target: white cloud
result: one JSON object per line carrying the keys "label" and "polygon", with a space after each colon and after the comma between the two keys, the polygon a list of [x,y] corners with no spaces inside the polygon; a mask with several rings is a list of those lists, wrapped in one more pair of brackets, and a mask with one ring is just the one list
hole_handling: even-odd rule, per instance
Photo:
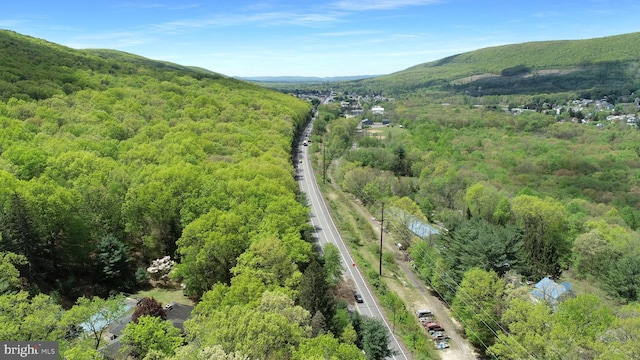
{"label": "white cloud", "polygon": [[152,41],[152,39],[140,32],[111,32],[107,33],[99,33],[95,34],[78,36],[68,40],[63,45],[78,49],[99,48],[119,49],[147,44]]}
{"label": "white cloud", "polygon": [[233,14],[215,15],[192,19],[184,19],[153,25],[155,30],[173,33],[178,33],[195,28],[220,27],[227,27],[247,25],[249,24],[258,26],[289,25],[295,25],[312,26],[340,22],[341,18],[338,14],[328,13],[324,14],[318,13],[275,12],[274,12],[262,12],[264,13],[242,14]]}
{"label": "white cloud", "polygon": [[324,33],[320,33],[316,34],[317,36],[326,37],[349,37],[353,36],[370,35],[374,34],[379,33],[378,31],[364,30],[353,30],[349,31],[329,32]]}
{"label": "white cloud", "polygon": [[0,27],[2,28],[11,29],[16,27],[24,23],[26,22],[22,20],[10,19],[6,19],[4,20],[0,19]]}
{"label": "white cloud", "polygon": [[341,0],[331,3],[331,6],[343,10],[353,11],[370,10],[385,10],[396,9],[413,6],[420,6],[441,3],[441,0]]}
{"label": "white cloud", "polygon": [[121,7],[130,8],[153,9],[179,10],[191,9],[199,7],[201,5],[195,3],[191,4],[168,5],[163,3],[155,3],[133,2],[127,2],[120,4]]}
{"label": "white cloud", "polygon": [[541,12],[537,12],[532,14],[533,17],[541,18],[556,17],[562,16],[562,14],[558,12],[554,11],[545,11]]}

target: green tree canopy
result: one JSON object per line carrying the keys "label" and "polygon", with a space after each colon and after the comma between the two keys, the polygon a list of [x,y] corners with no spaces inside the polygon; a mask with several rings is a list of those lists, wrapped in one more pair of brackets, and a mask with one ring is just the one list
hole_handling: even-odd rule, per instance
{"label": "green tree canopy", "polygon": [[170,322],[154,316],[143,316],[139,318],[137,323],[131,322],[127,325],[123,332],[121,340],[123,344],[121,352],[137,359],[143,359],[150,351],[157,351],[161,353],[165,356],[170,356],[174,355],[176,349],[183,345],[184,340],[180,333],[180,329],[177,328]]}
{"label": "green tree canopy", "polygon": [[3,325],[0,329],[0,337],[6,341],[56,341],[63,338],[67,329],[60,325],[63,314],[63,309],[56,303],[54,299],[47,295],[41,294],[31,297],[24,290],[19,292],[0,295],[0,319]]}
{"label": "green tree canopy", "polygon": [[7,253],[0,253],[0,294],[9,293],[19,290],[21,284],[20,273],[17,267],[25,266],[28,262],[25,256],[9,252]]}
{"label": "green tree canopy", "polygon": [[473,344],[479,347],[486,347],[492,345],[497,333],[499,329],[500,310],[502,306],[501,300],[504,289],[504,284],[494,271],[488,272],[482,269],[474,268],[465,273],[463,279],[452,303],[452,310],[456,313],[459,320],[465,324],[465,332]]}
{"label": "green tree canopy", "polygon": [[290,357],[293,351],[303,338],[309,337],[311,333],[311,315],[305,310],[294,305],[290,299],[283,302],[283,297],[267,292],[263,295],[263,304],[258,307],[243,305],[238,305],[212,308],[205,303],[206,297],[198,305],[195,310],[195,316],[184,324],[190,336],[198,338],[203,346],[221,345],[226,353],[234,352],[244,354],[252,358],[273,359],[281,359]]}
{"label": "green tree canopy", "polygon": [[308,339],[304,339],[300,345],[293,354],[292,359],[295,360],[361,360],[365,359],[364,354],[355,345],[340,343],[338,339],[334,338],[332,334],[326,334]]}
{"label": "green tree canopy", "polygon": [[550,198],[543,199],[528,195],[520,195],[512,200],[512,209],[515,221],[524,229],[523,244],[523,254],[526,260],[531,266],[532,276],[539,277],[547,275],[558,275],[563,265],[567,263],[570,253],[570,243],[566,237],[567,231],[567,214],[562,204]]}
{"label": "green tree canopy", "polygon": [[365,353],[366,360],[381,360],[393,355],[393,351],[389,346],[391,340],[391,336],[386,326],[382,320],[374,318],[364,317],[361,330],[362,332],[362,348]]}

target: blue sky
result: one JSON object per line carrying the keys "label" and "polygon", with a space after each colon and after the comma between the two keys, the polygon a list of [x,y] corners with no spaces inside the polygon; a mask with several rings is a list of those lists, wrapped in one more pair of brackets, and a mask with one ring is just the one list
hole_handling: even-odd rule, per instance
{"label": "blue sky", "polygon": [[279,0],[250,1],[246,0],[190,0],[180,1],[158,0],[86,0],[78,1],[22,0],[6,2],[0,7],[0,27],[77,49],[92,48],[116,49],[154,59],[201,67],[230,76],[334,76],[386,74],[455,54],[491,46],[546,40],[592,38],[640,31],[640,2],[636,0],[526,0],[327,0],[323,1]]}

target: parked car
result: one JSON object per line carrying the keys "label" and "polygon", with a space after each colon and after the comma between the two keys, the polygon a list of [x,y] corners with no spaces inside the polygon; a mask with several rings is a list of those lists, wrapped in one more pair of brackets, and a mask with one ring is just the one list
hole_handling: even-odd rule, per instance
{"label": "parked car", "polygon": [[431,340],[436,341],[442,341],[450,339],[450,337],[443,331],[432,331],[431,333],[430,331],[430,336]]}
{"label": "parked car", "polygon": [[416,316],[419,318],[433,318],[433,314],[430,310],[424,309],[420,309],[416,311]]}
{"label": "parked car", "polygon": [[357,292],[354,292],[354,297],[356,302],[359,303],[363,303],[364,301],[362,295]]}
{"label": "parked car", "polygon": [[439,323],[435,322],[427,322],[429,323],[425,323],[424,326],[428,331],[444,331],[444,329]]}

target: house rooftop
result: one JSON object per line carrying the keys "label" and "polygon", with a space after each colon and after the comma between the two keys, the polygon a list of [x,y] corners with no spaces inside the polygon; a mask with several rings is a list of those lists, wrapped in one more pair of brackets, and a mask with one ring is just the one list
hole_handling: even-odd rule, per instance
{"label": "house rooftop", "polygon": [[572,290],[572,285],[568,282],[556,283],[548,277],[545,277],[537,283],[531,293],[536,297],[543,300],[550,300],[557,301],[561,295],[567,292]]}
{"label": "house rooftop", "polygon": [[[110,340],[108,344],[100,350],[105,356],[107,358],[113,359],[118,357],[121,346],[120,338],[127,325],[131,322],[132,315],[130,312],[128,315],[114,322],[109,325],[109,334],[107,334]],[[165,311],[166,313],[167,321],[171,321],[171,323],[182,331],[184,330],[184,322],[190,318],[193,306],[173,302],[164,306]]]}

